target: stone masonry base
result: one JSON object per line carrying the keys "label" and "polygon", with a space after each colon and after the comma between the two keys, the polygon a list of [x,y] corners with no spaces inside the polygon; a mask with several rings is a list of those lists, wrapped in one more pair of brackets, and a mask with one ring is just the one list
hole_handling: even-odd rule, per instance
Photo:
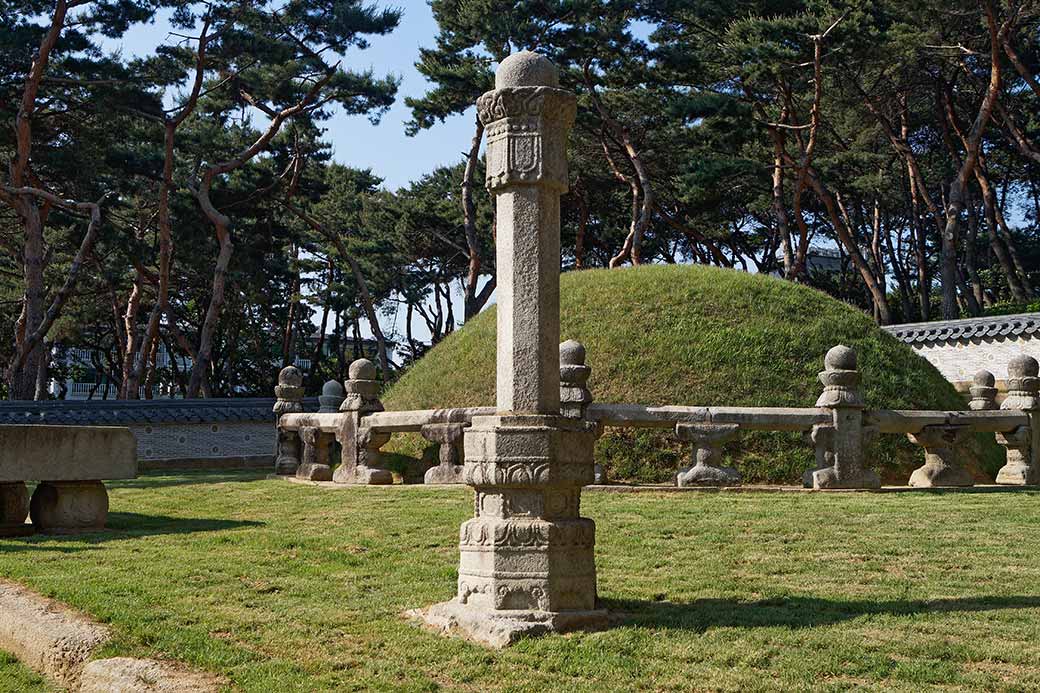
{"label": "stone masonry base", "polygon": [[458,634],[480,644],[496,649],[504,648],[523,638],[579,630],[595,630],[607,627],[609,620],[608,612],[604,609],[581,611],[563,611],[557,612],[475,609],[462,604],[454,599],[422,609],[416,609],[405,612],[406,617],[420,622],[431,629],[444,634]]}

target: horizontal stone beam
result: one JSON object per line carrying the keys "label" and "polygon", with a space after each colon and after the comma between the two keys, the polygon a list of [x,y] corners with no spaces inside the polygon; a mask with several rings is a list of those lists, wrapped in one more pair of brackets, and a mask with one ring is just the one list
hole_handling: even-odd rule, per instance
{"label": "horizontal stone beam", "polygon": [[676,423],[737,424],[748,430],[783,430],[796,431],[809,430],[815,425],[831,422],[831,415],[827,410],[816,408],[706,407],[662,406],[649,406],[629,404],[607,404],[595,403],[588,406],[587,417],[605,426],[623,427],[672,428]]}
{"label": "horizontal stone beam", "polygon": [[0,425],[0,483],[31,481],[97,481],[133,478],[137,477],[136,440],[128,428],[91,426],[5,425]]}
{"label": "horizontal stone beam", "polygon": [[1029,416],[1025,412],[1009,410],[975,411],[900,410],[891,410],[882,409],[865,411],[865,423],[876,427],[880,433],[911,434],[917,433],[927,426],[954,425],[964,425],[970,427],[972,431],[983,433],[1007,432],[1029,423]]}

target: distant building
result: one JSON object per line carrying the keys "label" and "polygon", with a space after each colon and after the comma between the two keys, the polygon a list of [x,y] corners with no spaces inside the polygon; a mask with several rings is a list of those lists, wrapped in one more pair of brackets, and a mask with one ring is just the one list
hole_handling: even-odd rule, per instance
{"label": "distant building", "polygon": [[[838,249],[815,246],[811,246],[806,252],[806,271],[809,276],[816,274],[835,274],[841,272],[843,268],[843,255]],[[782,269],[777,269],[769,273],[773,276],[782,276]],[[779,264],[782,268],[782,258],[779,258]]]}

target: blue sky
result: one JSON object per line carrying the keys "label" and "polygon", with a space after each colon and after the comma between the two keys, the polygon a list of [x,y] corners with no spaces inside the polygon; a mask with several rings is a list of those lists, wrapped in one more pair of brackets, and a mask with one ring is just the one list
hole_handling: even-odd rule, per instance
{"label": "blue sky", "polygon": [[[469,144],[473,129],[473,110],[410,138],[404,134],[404,123],[410,119],[410,111],[404,104],[405,96],[420,96],[426,91],[427,82],[415,68],[420,47],[432,45],[438,29],[426,0],[403,0],[403,2],[379,3],[380,7],[396,7],[404,12],[399,26],[391,35],[371,37],[371,46],[364,51],[352,50],[346,55],[345,66],[359,70],[371,68],[377,76],[393,74],[401,79],[397,101],[378,125],[372,125],[366,117],[338,115],[328,122],[326,138],[333,146],[335,160],[346,165],[370,169],[384,179],[385,187],[396,189],[441,165],[460,161]],[[126,55],[150,54],[158,44],[179,40],[168,36],[169,27],[162,14],[151,24],[134,26],[122,39],[105,41],[106,48],[113,50],[121,48]]]}
{"label": "blue sky", "polygon": [[[473,135],[474,109],[411,137],[405,136],[404,123],[412,118],[404,102],[405,96],[421,96],[427,90],[427,82],[414,66],[419,56],[419,48],[433,45],[438,28],[426,0],[404,0],[403,2],[379,3],[380,7],[397,7],[403,13],[399,27],[389,35],[371,37],[369,48],[363,51],[353,49],[345,57],[345,66],[357,70],[372,69],[377,76],[392,74],[401,79],[396,103],[382,119],[379,125],[372,125],[366,117],[337,115],[327,122],[326,140],[332,144],[335,160],[346,165],[370,169],[384,180],[384,186],[392,190],[404,186],[440,165],[461,161]],[[153,23],[135,26],[120,39],[104,41],[108,50],[122,50],[126,56],[151,54],[158,44],[178,42],[178,38],[169,36],[168,15],[159,15]],[[404,313],[403,309],[381,317],[382,328],[390,337],[405,333]],[[453,308],[458,321],[463,316],[462,287],[452,286]],[[428,342],[430,336],[425,324],[417,317],[412,321],[415,338]],[[362,336],[371,337],[369,326],[362,321]]]}

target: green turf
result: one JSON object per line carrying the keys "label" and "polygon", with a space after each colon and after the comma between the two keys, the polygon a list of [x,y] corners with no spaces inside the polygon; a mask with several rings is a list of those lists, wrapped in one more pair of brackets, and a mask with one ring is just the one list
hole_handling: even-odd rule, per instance
{"label": "green turf", "polygon": [[1030,491],[993,493],[791,494],[786,493],[584,494],[583,513],[596,520],[600,597],[620,620],[611,631],[532,639],[500,653],[425,632],[399,618],[401,611],[447,599],[454,593],[459,523],[473,511],[470,490],[415,487],[326,489],[227,473],[147,478],[112,486],[111,533],[79,537],[38,537],[0,540],[0,573],[110,622],[117,639],[101,654],[167,657],[228,676],[240,690],[264,692],[365,690],[564,691],[699,690],[1035,690],[1040,688],[1040,494]]}
{"label": "green turf", "polygon": [[42,678],[22,665],[9,654],[0,651],[0,693],[46,693],[53,690]]}
{"label": "green turf", "polygon": [[[879,328],[864,313],[811,288],[761,275],[694,265],[659,265],[619,270],[593,270],[565,273],[561,279],[561,340],[575,338],[585,343],[592,372],[590,388],[597,401],[655,404],[812,407],[822,388],[817,379],[827,349],[841,342],[857,349],[867,403],[874,408],[963,410],[965,401],[932,365]],[[492,307],[441,342],[400,378],[382,398],[388,410],[491,405],[495,400],[495,312]],[[686,453],[666,434],[610,428],[597,447],[597,458],[617,480],[666,481],[676,471]],[[725,450],[747,481],[797,482],[811,459],[811,451],[798,434],[749,434]],[[911,470],[918,465],[922,453],[901,437],[885,436],[871,453],[871,461],[889,483],[905,483]],[[992,476],[1002,463],[992,435],[976,443],[975,467]],[[384,449],[417,455],[422,443],[418,436],[396,436]]]}

